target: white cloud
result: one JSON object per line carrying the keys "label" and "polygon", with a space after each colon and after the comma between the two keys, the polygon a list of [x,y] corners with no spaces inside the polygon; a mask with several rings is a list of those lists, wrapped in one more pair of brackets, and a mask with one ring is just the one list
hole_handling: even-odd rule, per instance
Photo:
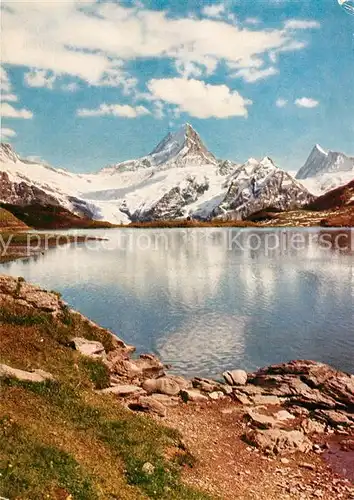
{"label": "white cloud", "polygon": [[202,14],[208,17],[213,18],[218,18],[222,16],[225,12],[225,5],[222,3],[219,4],[207,5],[203,7],[202,12]]}
{"label": "white cloud", "polygon": [[0,88],[1,92],[11,92],[11,84],[7,73],[5,69],[1,66],[0,67]]}
{"label": "white cloud", "polygon": [[248,116],[247,106],[253,102],[243,98],[237,91],[233,91],[225,85],[211,85],[199,80],[179,78],[172,78],[170,79],[153,79],[148,83],[148,87],[151,93],[155,98],[176,106],[183,112],[189,113],[192,116],[199,118],[207,118],[212,117],[221,118],[225,118],[233,116]]}
{"label": "white cloud", "polygon": [[24,79],[26,84],[31,87],[42,87],[52,89],[54,83],[56,79],[55,75],[51,74],[51,72],[46,70],[37,70],[35,69],[31,71],[24,74]]}
{"label": "white cloud", "polygon": [[[73,0],[58,2],[17,2],[3,0],[4,9],[2,14],[2,59],[4,63],[53,72],[57,76],[70,75],[84,80],[91,85],[121,86],[127,94],[133,93],[136,82],[116,61],[120,60],[124,66],[127,61],[139,58],[172,59],[196,65],[189,76],[196,76],[196,67],[202,67],[207,74],[212,74],[221,60],[243,69],[256,57],[263,60],[271,52],[297,50],[297,34],[294,30],[294,19],[287,29],[251,29],[213,18],[194,18],[190,17],[172,18],[164,11],[154,11],[146,8],[126,7],[120,4]],[[204,7],[207,13],[219,16],[225,7],[223,3]],[[89,8],[81,8],[86,3]]]}
{"label": "white cloud", "polygon": [[282,108],[287,106],[288,102],[288,101],[282,98],[280,98],[276,100],[276,103],[275,103],[278,108]]}
{"label": "white cloud", "polygon": [[6,139],[17,136],[16,135],[16,132],[12,129],[8,128],[1,128],[0,133],[1,138],[4,139]]}
{"label": "white cloud", "polygon": [[4,103],[4,101],[11,102],[17,102],[18,99],[16,95],[14,94],[1,94],[1,99]]}
{"label": "white cloud", "polygon": [[184,78],[195,77],[200,77],[203,73],[201,67],[196,64],[192,62],[188,61],[177,60],[175,64],[176,68],[178,74]]}
{"label": "white cloud", "polygon": [[252,18],[250,17],[245,19],[245,23],[251,25],[255,26],[260,24],[261,23],[260,19],[256,18]]}
{"label": "white cloud", "polygon": [[269,78],[267,77],[273,76],[279,73],[279,70],[272,66],[264,69],[250,68],[242,68],[236,72],[231,75],[231,77],[238,78],[243,78],[246,82],[253,83],[259,80]]}
{"label": "white cloud", "polygon": [[74,82],[68,82],[70,83],[63,84],[62,83],[61,88],[63,91],[72,92],[76,92],[80,87],[78,83]]}
{"label": "white cloud", "polygon": [[102,103],[98,108],[94,109],[90,109],[84,108],[78,109],[77,114],[78,116],[83,117],[108,116],[108,115],[120,117],[131,118],[135,118],[139,116],[145,115],[150,113],[148,109],[143,106],[138,106],[134,107],[129,105],[110,104]]}
{"label": "white cloud", "polygon": [[1,103],[0,114],[2,118],[15,118],[30,119],[33,117],[33,113],[30,111],[26,109],[17,109],[15,108],[11,105],[7,103]]}
{"label": "white cloud", "polygon": [[297,107],[310,108],[314,108],[318,106],[320,104],[319,101],[318,101],[311,98],[303,97],[295,100],[295,104]]}
{"label": "white cloud", "polygon": [[154,116],[158,119],[163,119],[165,116],[164,107],[164,103],[161,101],[155,101],[154,106]]}
{"label": "white cloud", "polygon": [[289,19],[291,20],[287,20],[284,24],[285,29],[290,30],[295,30],[316,29],[320,28],[320,23],[316,21],[308,20]]}

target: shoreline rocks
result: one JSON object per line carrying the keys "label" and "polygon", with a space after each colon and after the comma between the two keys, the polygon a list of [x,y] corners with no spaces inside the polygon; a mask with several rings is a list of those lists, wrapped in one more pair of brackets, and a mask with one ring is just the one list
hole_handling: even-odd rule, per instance
{"label": "shoreline rocks", "polygon": [[[70,315],[84,323],[90,332],[90,340],[80,336],[71,338],[68,347],[76,348],[82,355],[101,360],[109,370],[111,386],[99,391],[102,395],[109,394],[120,399],[127,408],[164,417],[170,408],[177,405],[194,404],[202,406],[225,404],[234,405],[245,421],[244,439],[268,453],[284,453],[296,450],[305,452],[310,449],[309,442],[317,443],[318,437],[336,433],[352,438],[354,434],[354,376],[337,370],[323,363],[305,360],[300,360],[268,366],[248,375],[244,370],[228,370],[223,375],[226,383],[200,377],[196,377],[191,380],[167,373],[167,367],[153,354],[143,354],[136,358],[132,357],[133,347],[127,345],[113,334],[68,307],[58,294],[45,291],[22,280],[0,275],[0,305],[16,306],[50,315],[57,321]],[[53,378],[51,374],[38,370],[28,372],[4,365],[0,365],[0,377],[39,382]],[[316,451],[321,452],[321,446]]]}

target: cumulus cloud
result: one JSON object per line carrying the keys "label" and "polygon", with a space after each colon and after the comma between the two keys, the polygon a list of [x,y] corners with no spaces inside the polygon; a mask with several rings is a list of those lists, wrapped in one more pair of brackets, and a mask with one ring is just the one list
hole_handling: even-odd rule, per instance
{"label": "cumulus cloud", "polygon": [[2,14],[2,59],[4,63],[28,67],[53,73],[58,76],[69,75],[85,80],[89,85],[101,85],[122,86],[126,93],[132,92],[135,84],[134,79],[124,72],[122,67],[117,67],[116,60],[125,62],[139,58],[172,59],[196,65],[182,68],[183,76],[196,76],[197,67],[202,67],[207,74],[213,73],[220,62],[231,63],[239,68],[248,67],[248,62],[257,57],[264,60],[271,52],[298,50],[297,30],[301,28],[297,20],[289,20],[284,28],[274,29],[250,29],[219,18],[225,8],[223,4],[205,6],[203,10],[206,17],[200,19],[189,16],[177,18],[168,16],[167,12],[133,6],[129,7],[114,3],[105,3],[88,0],[67,0],[63,2],[17,2],[3,0],[4,9]]}
{"label": "cumulus cloud", "polygon": [[265,79],[271,76],[273,76],[279,73],[278,69],[272,66],[271,67],[260,69],[249,67],[251,68],[243,68],[239,70],[230,76],[237,78],[243,78],[246,82],[253,83],[259,80]]}
{"label": "cumulus cloud", "polygon": [[129,105],[114,104],[110,104],[102,103],[98,108],[94,109],[90,109],[84,108],[78,109],[77,114],[78,116],[83,117],[108,116],[110,115],[113,116],[129,118],[134,118],[151,113],[146,107],[142,106],[138,106],[134,107]]}
{"label": "cumulus cloud", "polygon": [[14,94],[1,94],[1,99],[4,103],[4,101],[11,102],[17,102],[18,99],[16,95]]}
{"label": "cumulus cloud", "polygon": [[2,128],[1,127],[0,132],[1,139],[6,139],[17,136],[16,135],[16,132],[12,129],[8,128]]}
{"label": "cumulus cloud", "polygon": [[218,18],[222,16],[225,12],[225,5],[222,3],[219,4],[207,5],[203,7],[202,12],[202,14],[206,16],[207,17],[214,18]]}
{"label": "cumulus cloud", "polygon": [[36,87],[40,88],[40,87],[52,89],[54,83],[57,77],[49,71],[45,70],[39,70],[35,69],[31,71],[24,74],[24,80],[27,85],[31,87]]}
{"label": "cumulus cloud", "polygon": [[76,82],[70,82],[61,85],[61,89],[64,91],[71,92],[76,92],[80,87],[78,83]]}
{"label": "cumulus cloud", "polygon": [[15,118],[30,119],[33,117],[33,113],[30,111],[26,109],[17,109],[13,107],[13,106],[6,102],[5,103],[1,103],[0,113],[3,119],[4,118]]}
{"label": "cumulus cloud", "polygon": [[284,24],[285,29],[290,30],[301,30],[312,29],[316,29],[320,28],[320,23],[316,21],[309,20],[289,19],[291,20],[287,20]]}
{"label": "cumulus cloud", "polygon": [[233,91],[225,85],[211,85],[199,80],[179,78],[172,78],[170,79],[153,79],[149,81],[148,87],[151,93],[155,98],[178,107],[180,111],[188,113],[192,116],[199,118],[207,118],[211,117],[220,118],[225,118],[233,116],[248,116],[247,106],[253,102],[242,97],[237,91]]}
{"label": "cumulus cloud", "polygon": [[261,23],[260,19],[251,17],[245,19],[245,23],[251,25],[255,26],[260,24]]}
{"label": "cumulus cloud", "polygon": [[0,88],[1,92],[10,92],[11,90],[11,85],[10,80],[6,71],[1,65],[0,68]]}
{"label": "cumulus cloud", "polygon": [[302,97],[295,100],[295,104],[297,107],[308,108],[315,108],[320,105],[319,101],[315,100],[311,98],[306,97]]}
{"label": "cumulus cloud", "polygon": [[288,102],[288,101],[282,98],[280,98],[276,100],[276,103],[275,103],[278,108],[282,108],[286,106],[287,106]]}

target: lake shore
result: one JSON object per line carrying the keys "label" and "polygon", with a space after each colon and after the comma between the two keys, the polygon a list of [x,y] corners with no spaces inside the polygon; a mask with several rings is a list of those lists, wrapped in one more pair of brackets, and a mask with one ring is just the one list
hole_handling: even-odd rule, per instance
{"label": "lake shore", "polygon": [[[5,461],[5,494],[15,499],[13,487],[21,498],[40,498],[43,491],[50,492],[51,498],[60,499],[79,494],[85,482],[88,494],[77,498],[142,498],[141,493],[151,498],[201,499],[208,498],[263,499],[352,498],[354,490],[343,470],[338,471],[338,461],[332,460],[332,468],[322,457],[331,454],[333,440],[351,457],[354,440],[354,377],[319,363],[300,361],[269,367],[254,373],[239,371],[224,373],[224,382],[195,377],[191,380],[171,375],[161,361],[152,355],[132,356],[134,349],[109,332],[69,308],[56,293],[42,290],[19,279],[0,276],[0,315],[2,366],[2,436],[11,446],[3,444],[2,457]],[[54,470],[47,476],[46,458],[42,458],[34,476],[31,468],[33,460],[39,461],[33,439],[47,450],[48,457],[65,452],[65,460],[54,459]],[[166,431],[166,425],[180,431]],[[66,462],[64,477],[59,475]],[[77,463],[73,469],[68,463]]]}

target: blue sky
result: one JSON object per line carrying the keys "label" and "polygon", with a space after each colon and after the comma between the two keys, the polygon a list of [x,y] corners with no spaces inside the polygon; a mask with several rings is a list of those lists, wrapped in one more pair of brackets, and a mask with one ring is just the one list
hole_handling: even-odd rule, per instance
{"label": "blue sky", "polygon": [[148,154],[166,133],[188,121],[198,131],[211,151],[219,157],[242,162],[249,157],[271,156],[279,166],[289,170],[300,169],[315,142],[326,148],[354,154],[354,16],[349,15],[333,0],[232,0],[221,2],[146,0],[111,2],[88,0],[49,1],[45,2],[3,0],[2,5],[2,140],[10,141],[21,155],[39,157],[54,165],[78,172],[96,171],[105,165]]}

